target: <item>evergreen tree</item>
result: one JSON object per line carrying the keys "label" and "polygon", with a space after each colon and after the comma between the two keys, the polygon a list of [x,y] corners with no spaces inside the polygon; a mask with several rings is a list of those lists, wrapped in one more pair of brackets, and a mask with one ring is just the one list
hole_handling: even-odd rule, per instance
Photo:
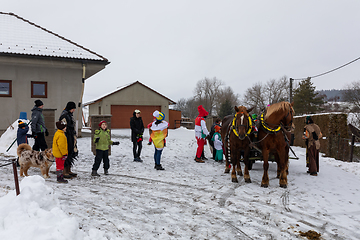
{"label": "evergreen tree", "polygon": [[321,106],[325,103],[324,102],[323,100],[324,96],[319,94],[315,92],[315,87],[311,81],[310,77],[306,79],[301,81],[298,88],[294,90],[294,94],[293,98],[294,102],[294,109],[297,115],[305,114],[314,113],[318,112],[322,110]]}
{"label": "evergreen tree", "polygon": [[219,118],[223,119],[224,117],[228,115],[232,115],[235,114],[234,106],[232,106],[231,101],[228,99],[224,99],[226,100],[222,103],[221,103],[220,107],[219,114],[218,113]]}

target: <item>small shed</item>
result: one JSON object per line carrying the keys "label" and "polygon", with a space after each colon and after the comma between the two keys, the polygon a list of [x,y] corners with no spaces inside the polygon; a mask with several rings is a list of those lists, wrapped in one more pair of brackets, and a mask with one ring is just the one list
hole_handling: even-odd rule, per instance
{"label": "small shed", "polygon": [[[169,106],[177,103],[138,81],[137,81],[119,88],[103,96],[83,104],[89,107],[89,115],[98,115],[111,114],[112,116],[111,123],[112,121],[112,128],[130,128],[130,119],[133,115],[134,109],[139,109],[145,126],[149,123],[153,121],[152,113],[156,110],[163,112],[165,115],[165,120],[171,124],[170,120],[174,122],[176,117],[178,117],[178,113],[174,115],[175,119],[170,115]],[[181,120],[181,114],[179,116]]]}

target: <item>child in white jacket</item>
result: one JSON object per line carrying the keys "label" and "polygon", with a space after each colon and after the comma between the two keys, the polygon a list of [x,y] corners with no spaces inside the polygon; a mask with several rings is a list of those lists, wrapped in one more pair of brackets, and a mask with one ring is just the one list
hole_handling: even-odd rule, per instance
{"label": "child in white jacket", "polygon": [[216,150],[215,161],[223,161],[223,145],[220,133],[221,127],[217,125],[215,127],[215,132],[212,138],[212,140],[214,143],[214,147]]}

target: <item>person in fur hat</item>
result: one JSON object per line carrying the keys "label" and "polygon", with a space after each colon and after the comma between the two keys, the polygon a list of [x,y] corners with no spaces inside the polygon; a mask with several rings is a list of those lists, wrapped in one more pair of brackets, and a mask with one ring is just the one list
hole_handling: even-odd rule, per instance
{"label": "person in fur hat", "polygon": [[68,102],[65,108],[62,112],[59,118],[59,121],[64,121],[67,125],[67,127],[65,132],[66,138],[67,136],[68,156],[64,164],[64,170],[63,172],[64,178],[70,178],[78,176],[77,175],[77,174],[72,172],[71,169],[78,154],[78,151],[76,141],[76,128],[75,130],[76,124],[73,114],[76,109],[76,105],[75,102],[69,101],[71,102]]}
{"label": "person in fur hat", "polygon": [[198,116],[195,120],[195,137],[197,141],[197,145],[198,145],[196,154],[195,161],[200,163],[204,163],[205,162],[201,159],[204,147],[204,146],[206,143],[206,138],[209,134],[209,132],[207,129],[205,119],[208,115],[208,112],[204,109],[202,105],[199,105],[198,108],[199,115]]}
{"label": "person in fur hat", "polygon": [[65,130],[66,132],[67,125],[65,122],[59,121],[55,123],[58,130],[55,133],[53,139],[52,152],[55,158],[56,166],[57,182],[60,183],[68,183],[68,181],[64,179],[63,173],[64,167],[64,162],[66,161],[68,154],[68,149],[67,140],[65,134]]}
{"label": "person in fur hat", "polygon": [[306,148],[307,146],[306,157],[308,170],[307,172],[312,176],[317,176],[317,172],[319,172],[319,155],[320,143],[319,139],[323,138],[322,137],[322,134],[318,125],[314,123],[313,118],[312,120],[311,116],[307,116],[305,122],[306,124],[304,128],[304,133],[302,138],[306,141]]}

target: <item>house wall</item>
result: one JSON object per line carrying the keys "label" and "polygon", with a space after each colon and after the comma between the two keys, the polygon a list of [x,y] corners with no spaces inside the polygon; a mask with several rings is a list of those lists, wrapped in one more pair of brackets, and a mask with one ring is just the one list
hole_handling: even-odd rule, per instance
{"label": "house wall", "polygon": [[[31,81],[42,81],[47,82],[47,98],[40,98],[43,102],[45,108],[55,109],[55,120],[57,120],[68,101],[73,101],[78,104],[82,90],[82,63],[78,61],[62,61],[51,59],[21,58],[2,56],[0,58],[0,80],[12,80],[12,97],[0,97],[0,127],[0,135],[4,132],[9,125],[19,118],[20,112],[27,112],[27,119],[31,119],[31,110],[34,106],[34,101],[39,98],[31,98]],[[102,69],[98,66],[89,66],[87,77],[93,75],[97,68]],[[78,113],[80,109],[79,118],[79,127],[81,127],[81,109],[77,108],[73,116],[77,119]]]}
{"label": "house wall", "polygon": [[[157,106],[161,106],[161,111],[165,113],[165,120],[169,122],[169,101],[165,98],[153,91],[145,87],[140,84],[135,84],[120,91],[110,95],[95,103],[89,105],[89,115],[98,115],[111,114],[111,105],[136,105]],[[100,111],[98,110],[100,106]]]}

